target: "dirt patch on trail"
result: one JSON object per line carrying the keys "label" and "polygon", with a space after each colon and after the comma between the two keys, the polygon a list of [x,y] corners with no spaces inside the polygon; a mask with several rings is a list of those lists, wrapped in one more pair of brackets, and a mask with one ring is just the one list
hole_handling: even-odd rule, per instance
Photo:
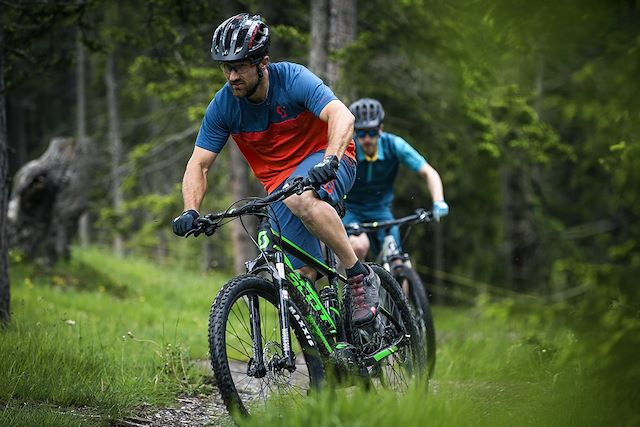
{"label": "dirt patch on trail", "polygon": [[137,416],[127,417],[116,422],[115,425],[119,427],[163,427],[167,426],[186,427],[218,426],[222,425],[227,426],[233,426],[234,424],[227,412],[227,411],[217,391],[212,396],[204,397],[185,397],[177,399],[177,405],[174,407],[160,408],[154,407],[143,407]]}

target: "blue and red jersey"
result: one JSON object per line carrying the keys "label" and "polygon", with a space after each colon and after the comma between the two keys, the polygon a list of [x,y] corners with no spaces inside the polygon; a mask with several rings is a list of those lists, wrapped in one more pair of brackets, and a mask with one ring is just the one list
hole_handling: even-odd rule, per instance
{"label": "blue and red jersey", "polygon": [[[318,118],[322,110],[330,101],[337,99],[331,90],[321,80],[302,65],[285,62],[268,64],[269,87],[267,97],[263,102],[256,104],[245,98],[234,97],[228,82],[218,91],[208,106],[196,140],[196,146],[217,153],[221,151],[230,134],[236,143],[256,176],[270,193],[289,177],[299,163],[311,154],[327,148],[327,124]],[[344,154],[355,160],[355,147],[352,141]]]}

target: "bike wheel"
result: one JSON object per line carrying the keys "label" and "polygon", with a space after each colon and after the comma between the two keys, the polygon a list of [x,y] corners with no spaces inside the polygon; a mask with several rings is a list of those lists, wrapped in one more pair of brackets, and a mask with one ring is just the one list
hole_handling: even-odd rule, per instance
{"label": "bike wheel", "polygon": [[434,370],[436,359],[436,337],[432,313],[426,292],[423,284],[419,276],[416,271],[404,265],[400,265],[393,268],[393,276],[403,289],[408,290],[407,296],[410,306],[415,313],[419,331],[426,347],[426,354],[428,373],[430,379]]}
{"label": "bike wheel", "polygon": [[424,371],[426,361],[421,340],[413,314],[401,289],[390,273],[377,264],[369,264],[380,278],[381,284],[379,293],[380,301],[376,318],[371,324],[361,328],[354,328],[355,343],[361,354],[363,359],[375,362],[367,367],[371,385],[387,388],[398,391],[406,391],[414,380],[421,380]]}
{"label": "bike wheel", "polygon": [[[212,305],[209,321],[209,347],[216,384],[231,415],[248,415],[258,407],[264,406],[267,398],[278,396],[295,400],[302,399],[312,390],[318,387],[324,375],[323,365],[318,352],[317,346],[303,317],[293,301],[289,301],[289,315],[291,330],[291,346],[295,355],[295,368],[292,372],[282,367],[278,362],[283,353],[279,320],[278,292],[275,286],[266,280],[254,275],[243,275],[232,280],[221,289]],[[262,357],[264,361],[264,369],[257,369],[253,352],[252,322],[248,308],[251,302],[258,305]]]}

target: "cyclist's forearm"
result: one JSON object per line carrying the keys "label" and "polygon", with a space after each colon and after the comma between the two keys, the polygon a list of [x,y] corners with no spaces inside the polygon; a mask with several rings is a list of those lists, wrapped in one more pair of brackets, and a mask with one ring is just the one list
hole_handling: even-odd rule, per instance
{"label": "cyclist's forearm", "polygon": [[190,209],[199,210],[207,190],[207,175],[208,169],[200,167],[199,165],[195,164],[190,161],[187,166],[183,179],[182,186],[182,190],[184,206],[185,211]]}
{"label": "cyclist's forearm", "polygon": [[217,157],[217,153],[205,150],[196,146],[187,164],[182,184],[182,190],[184,206],[185,211],[191,209],[198,211],[206,193],[207,189],[207,177],[208,171]]}
{"label": "cyclist's forearm", "polygon": [[328,143],[324,156],[335,155],[340,159],[351,141],[353,137],[354,117],[345,105],[338,101],[331,101],[323,111],[326,115],[328,127]]}
{"label": "cyclist's forearm", "polygon": [[434,168],[427,164],[420,170],[420,174],[425,180],[433,201],[439,201],[444,200],[443,185],[439,174]]}

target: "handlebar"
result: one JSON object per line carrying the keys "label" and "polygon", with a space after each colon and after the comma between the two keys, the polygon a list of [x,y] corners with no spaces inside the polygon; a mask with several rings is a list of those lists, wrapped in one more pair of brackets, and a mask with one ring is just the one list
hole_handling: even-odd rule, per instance
{"label": "handlebar", "polygon": [[422,209],[417,209],[414,214],[400,218],[391,220],[370,222],[366,223],[353,223],[345,225],[345,229],[349,235],[358,235],[367,232],[375,231],[381,229],[386,229],[398,225],[421,223],[430,222],[433,220],[433,212]]}
{"label": "handlebar", "polygon": [[217,229],[221,226],[220,221],[229,218],[235,218],[247,215],[259,215],[264,208],[275,202],[283,200],[295,194],[299,195],[314,188],[307,177],[298,176],[290,179],[284,184],[282,188],[262,198],[255,198],[239,208],[230,208],[224,211],[208,214],[200,217],[195,220],[197,227],[186,233],[185,237],[192,235],[197,236],[203,233],[208,236],[213,235]]}

